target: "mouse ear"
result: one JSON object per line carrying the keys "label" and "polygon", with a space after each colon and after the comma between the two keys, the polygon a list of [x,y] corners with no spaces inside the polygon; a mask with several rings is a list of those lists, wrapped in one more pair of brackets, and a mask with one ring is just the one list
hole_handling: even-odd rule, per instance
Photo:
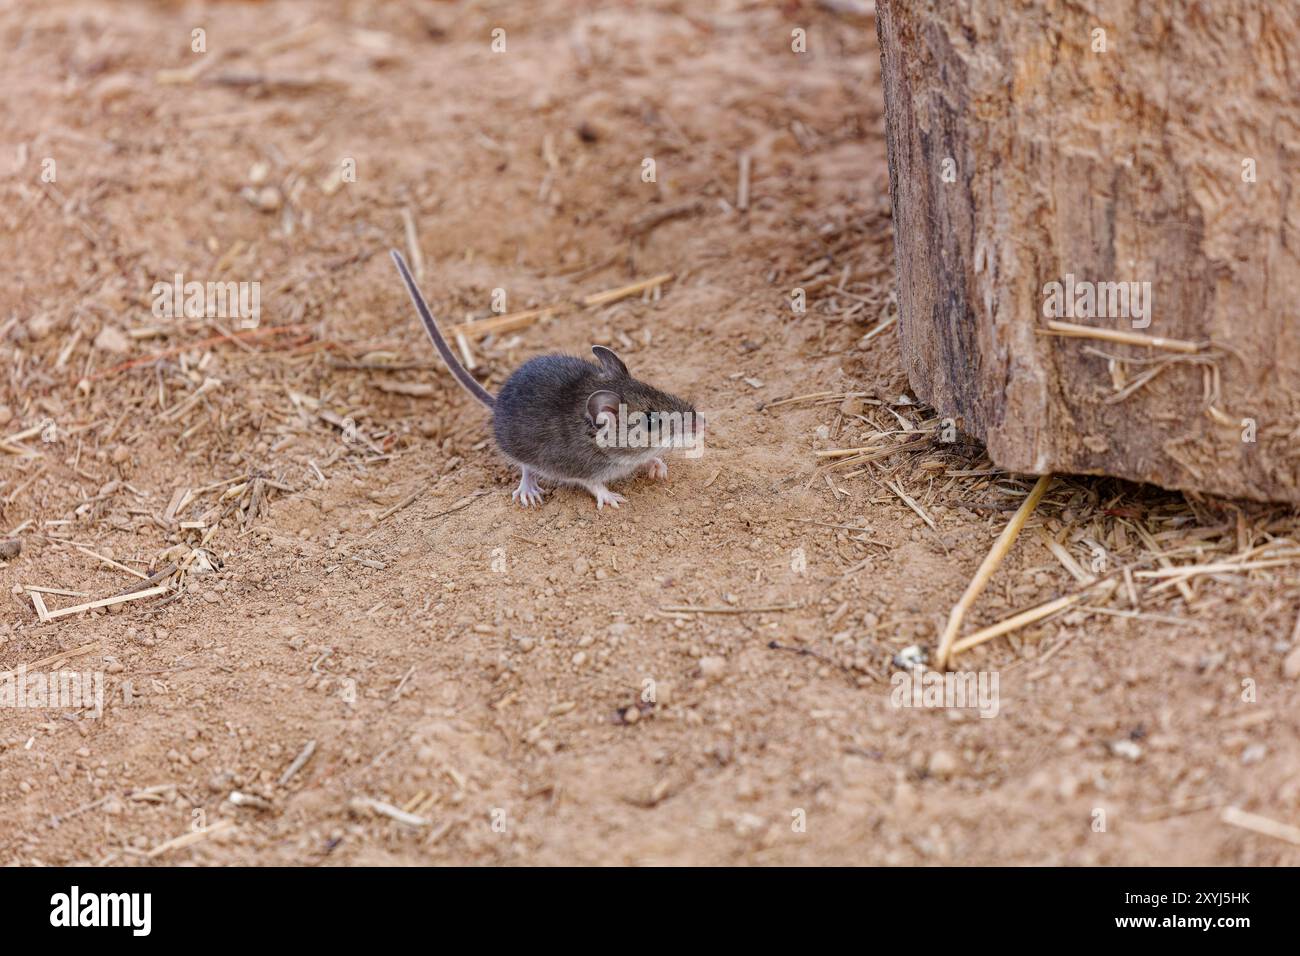
{"label": "mouse ear", "polygon": [[622,400],[618,394],[609,390],[599,390],[591,393],[587,401],[587,419],[590,425],[598,427],[600,423],[600,416],[606,414],[617,417],[619,406]]}
{"label": "mouse ear", "polygon": [[597,345],[592,347],[592,351],[606,373],[615,376],[625,376],[629,375],[628,369],[624,362],[608,347]]}

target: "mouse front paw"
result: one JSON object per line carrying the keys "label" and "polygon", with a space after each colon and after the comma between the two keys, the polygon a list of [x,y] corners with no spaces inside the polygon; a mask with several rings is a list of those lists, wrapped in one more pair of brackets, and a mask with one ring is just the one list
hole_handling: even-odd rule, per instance
{"label": "mouse front paw", "polygon": [[655,458],[642,467],[643,474],[652,479],[661,480],[667,480],[668,474],[668,467],[662,458]]}

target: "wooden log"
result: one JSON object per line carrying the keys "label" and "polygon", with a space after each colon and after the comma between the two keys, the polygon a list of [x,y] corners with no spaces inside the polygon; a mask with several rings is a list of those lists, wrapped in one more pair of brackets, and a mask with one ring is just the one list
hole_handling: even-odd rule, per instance
{"label": "wooden log", "polygon": [[899,285],[900,337],[905,367],[918,396],[984,442],[995,464],[1015,471],[1107,474],[1207,493],[1300,503],[1300,179],[1300,6],[1268,0],[1146,0],[1024,0],[1013,5],[971,0],[879,0],[877,6]]}

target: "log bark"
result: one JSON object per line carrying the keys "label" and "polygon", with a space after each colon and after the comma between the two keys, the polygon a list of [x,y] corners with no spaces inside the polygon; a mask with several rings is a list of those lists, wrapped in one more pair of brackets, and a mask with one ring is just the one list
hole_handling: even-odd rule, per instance
{"label": "log bark", "polygon": [[[995,3],[984,0],[877,0],[899,288],[900,337],[905,367],[917,395],[983,441],[996,465],[1015,471],[1105,474],[1219,495],[1300,503],[1300,180],[1300,6],[1268,0],[1086,0]],[[1049,334],[1049,320],[1193,343],[1192,352]],[[1119,282],[1148,301],[1121,302]],[[1075,314],[1046,314],[1073,301]],[[1102,297],[1088,308],[1089,283]]]}

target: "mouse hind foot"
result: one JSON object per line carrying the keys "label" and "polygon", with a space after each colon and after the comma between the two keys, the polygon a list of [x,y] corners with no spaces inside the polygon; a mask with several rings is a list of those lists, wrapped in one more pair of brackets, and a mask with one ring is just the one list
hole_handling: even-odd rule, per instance
{"label": "mouse hind foot", "polygon": [[662,457],[657,457],[652,459],[642,466],[641,473],[653,480],[667,480],[668,476],[668,467]]}
{"label": "mouse hind foot", "polygon": [[538,484],[535,474],[526,466],[521,467],[521,477],[519,485],[512,494],[512,499],[518,502],[524,507],[529,507],[534,504],[540,505],[543,501],[544,491]]}
{"label": "mouse hind foot", "polygon": [[598,510],[602,509],[605,504],[609,504],[616,508],[627,500],[624,496],[611,492],[603,483],[591,483],[582,485],[595,497]]}

